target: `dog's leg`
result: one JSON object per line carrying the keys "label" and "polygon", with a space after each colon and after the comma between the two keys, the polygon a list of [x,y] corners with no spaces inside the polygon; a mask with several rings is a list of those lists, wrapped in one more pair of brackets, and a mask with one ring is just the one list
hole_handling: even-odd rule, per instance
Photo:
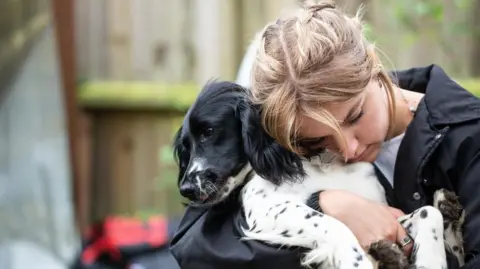
{"label": "dog's leg", "polygon": [[458,200],[458,198],[455,193],[444,189],[435,191],[433,203],[435,207],[439,209],[443,216],[444,230],[444,238],[447,251],[451,252],[457,259],[460,266],[464,266],[464,258],[463,237],[462,228],[465,216],[465,212]]}
{"label": "dog's leg", "polygon": [[302,247],[310,249],[306,254],[302,262],[303,265],[312,267],[321,264],[321,268],[344,269],[358,268],[361,269],[373,269],[373,265],[349,228],[339,221],[331,217],[318,212],[303,204],[289,201],[281,201],[272,205],[271,200],[265,199],[254,202],[250,199],[246,199],[244,207],[246,214],[247,223],[249,227],[244,229],[246,240],[250,239],[259,240],[269,244],[292,247]]}
{"label": "dog's leg", "polygon": [[443,239],[443,219],[440,211],[436,208],[432,206],[425,206],[416,210],[411,214],[400,217],[399,221],[414,240],[414,248],[411,257],[411,261],[415,268],[435,269],[436,268],[442,269],[447,268],[445,246]]}

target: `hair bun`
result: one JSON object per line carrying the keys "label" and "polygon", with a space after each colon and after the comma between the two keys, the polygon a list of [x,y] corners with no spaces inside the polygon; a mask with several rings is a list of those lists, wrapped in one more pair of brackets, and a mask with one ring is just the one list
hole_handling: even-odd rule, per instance
{"label": "hair bun", "polygon": [[334,9],[336,8],[336,4],[335,1],[332,1],[326,0],[318,2],[311,0],[305,0],[301,2],[301,6],[305,9],[313,13],[320,11],[324,9]]}

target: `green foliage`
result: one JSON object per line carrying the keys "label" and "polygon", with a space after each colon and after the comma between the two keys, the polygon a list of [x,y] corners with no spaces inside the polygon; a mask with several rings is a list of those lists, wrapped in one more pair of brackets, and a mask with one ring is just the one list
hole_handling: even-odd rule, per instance
{"label": "green foliage", "polygon": [[172,147],[168,146],[170,145],[165,145],[163,146],[162,146],[159,152],[159,158],[160,162],[164,165],[174,165],[175,163],[173,157],[173,152]]}
{"label": "green foliage", "polygon": [[460,64],[458,60],[459,51],[455,49],[455,45],[452,41],[452,38],[469,35],[474,32],[478,34],[477,26],[473,26],[469,23],[467,15],[474,4],[474,0],[452,0],[457,13],[459,12],[466,15],[461,18],[448,23],[443,23],[446,18],[446,6],[443,1],[435,0],[388,0],[387,2],[393,9],[393,18],[405,28],[407,32],[402,34],[404,38],[405,45],[412,45],[418,40],[420,36],[428,36],[431,40],[435,40],[445,56],[449,59],[454,70],[458,70]]}
{"label": "green foliage", "polygon": [[371,24],[367,22],[365,22],[363,26],[363,30],[364,36],[365,36],[367,40],[372,41],[377,40],[378,37],[375,35],[375,31],[373,29]]}
{"label": "green foliage", "polygon": [[[397,20],[410,29],[410,30],[415,32],[422,28],[439,26],[445,20],[445,7],[442,1],[434,0],[401,0],[403,1],[390,0],[394,7],[394,14]],[[443,25],[443,27],[447,27],[447,31],[450,33],[457,34],[456,30],[460,29],[464,29],[464,33],[468,31],[470,24],[465,20],[460,20],[448,25]],[[455,9],[459,10],[466,15],[474,3],[474,0],[454,0],[453,3]]]}
{"label": "green foliage", "polygon": [[[174,157],[173,153],[173,149],[171,143],[169,143],[162,146],[159,150],[159,160],[161,169],[155,181],[156,186],[155,187],[158,192],[162,193],[167,195],[168,202],[161,207],[160,211],[167,215],[171,213],[176,214],[181,208],[181,203],[183,199],[179,193],[177,183],[178,171]],[[171,124],[170,141],[173,140],[174,135],[178,129],[184,117],[172,117]]]}
{"label": "green foliage", "polygon": [[480,98],[480,80],[476,79],[460,79],[456,82],[467,90],[471,92],[476,96]]}

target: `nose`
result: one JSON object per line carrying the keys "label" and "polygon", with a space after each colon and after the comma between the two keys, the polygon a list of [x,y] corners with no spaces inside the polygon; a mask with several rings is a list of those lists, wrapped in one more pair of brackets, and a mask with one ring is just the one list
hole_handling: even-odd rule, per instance
{"label": "nose", "polygon": [[180,187],[180,194],[186,198],[192,201],[196,200],[196,186],[193,184],[189,182],[184,182]]}
{"label": "nose", "polygon": [[358,139],[354,137],[356,136],[351,135],[345,136],[347,145],[346,144],[346,148],[344,151],[345,158],[348,160],[351,159],[355,158],[357,154],[361,154],[358,152],[357,152],[359,144]]}
{"label": "nose", "polygon": [[201,195],[205,194],[204,187],[208,181],[215,184],[219,176],[214,170],[209,168],[206,168],[201,170],[193,170],[187,173],[180,187],[180,194],[185,197],[192,201],[202,200]]}

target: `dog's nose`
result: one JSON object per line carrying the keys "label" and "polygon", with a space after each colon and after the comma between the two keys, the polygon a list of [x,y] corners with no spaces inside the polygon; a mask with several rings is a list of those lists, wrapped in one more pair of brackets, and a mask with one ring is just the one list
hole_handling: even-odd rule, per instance
{"label": "dog's nose", "polygon": [[189,183],[185,183],[180,186],[180,194],[186,198],[192,201],[196,200],[196,186],[193,184]]}

